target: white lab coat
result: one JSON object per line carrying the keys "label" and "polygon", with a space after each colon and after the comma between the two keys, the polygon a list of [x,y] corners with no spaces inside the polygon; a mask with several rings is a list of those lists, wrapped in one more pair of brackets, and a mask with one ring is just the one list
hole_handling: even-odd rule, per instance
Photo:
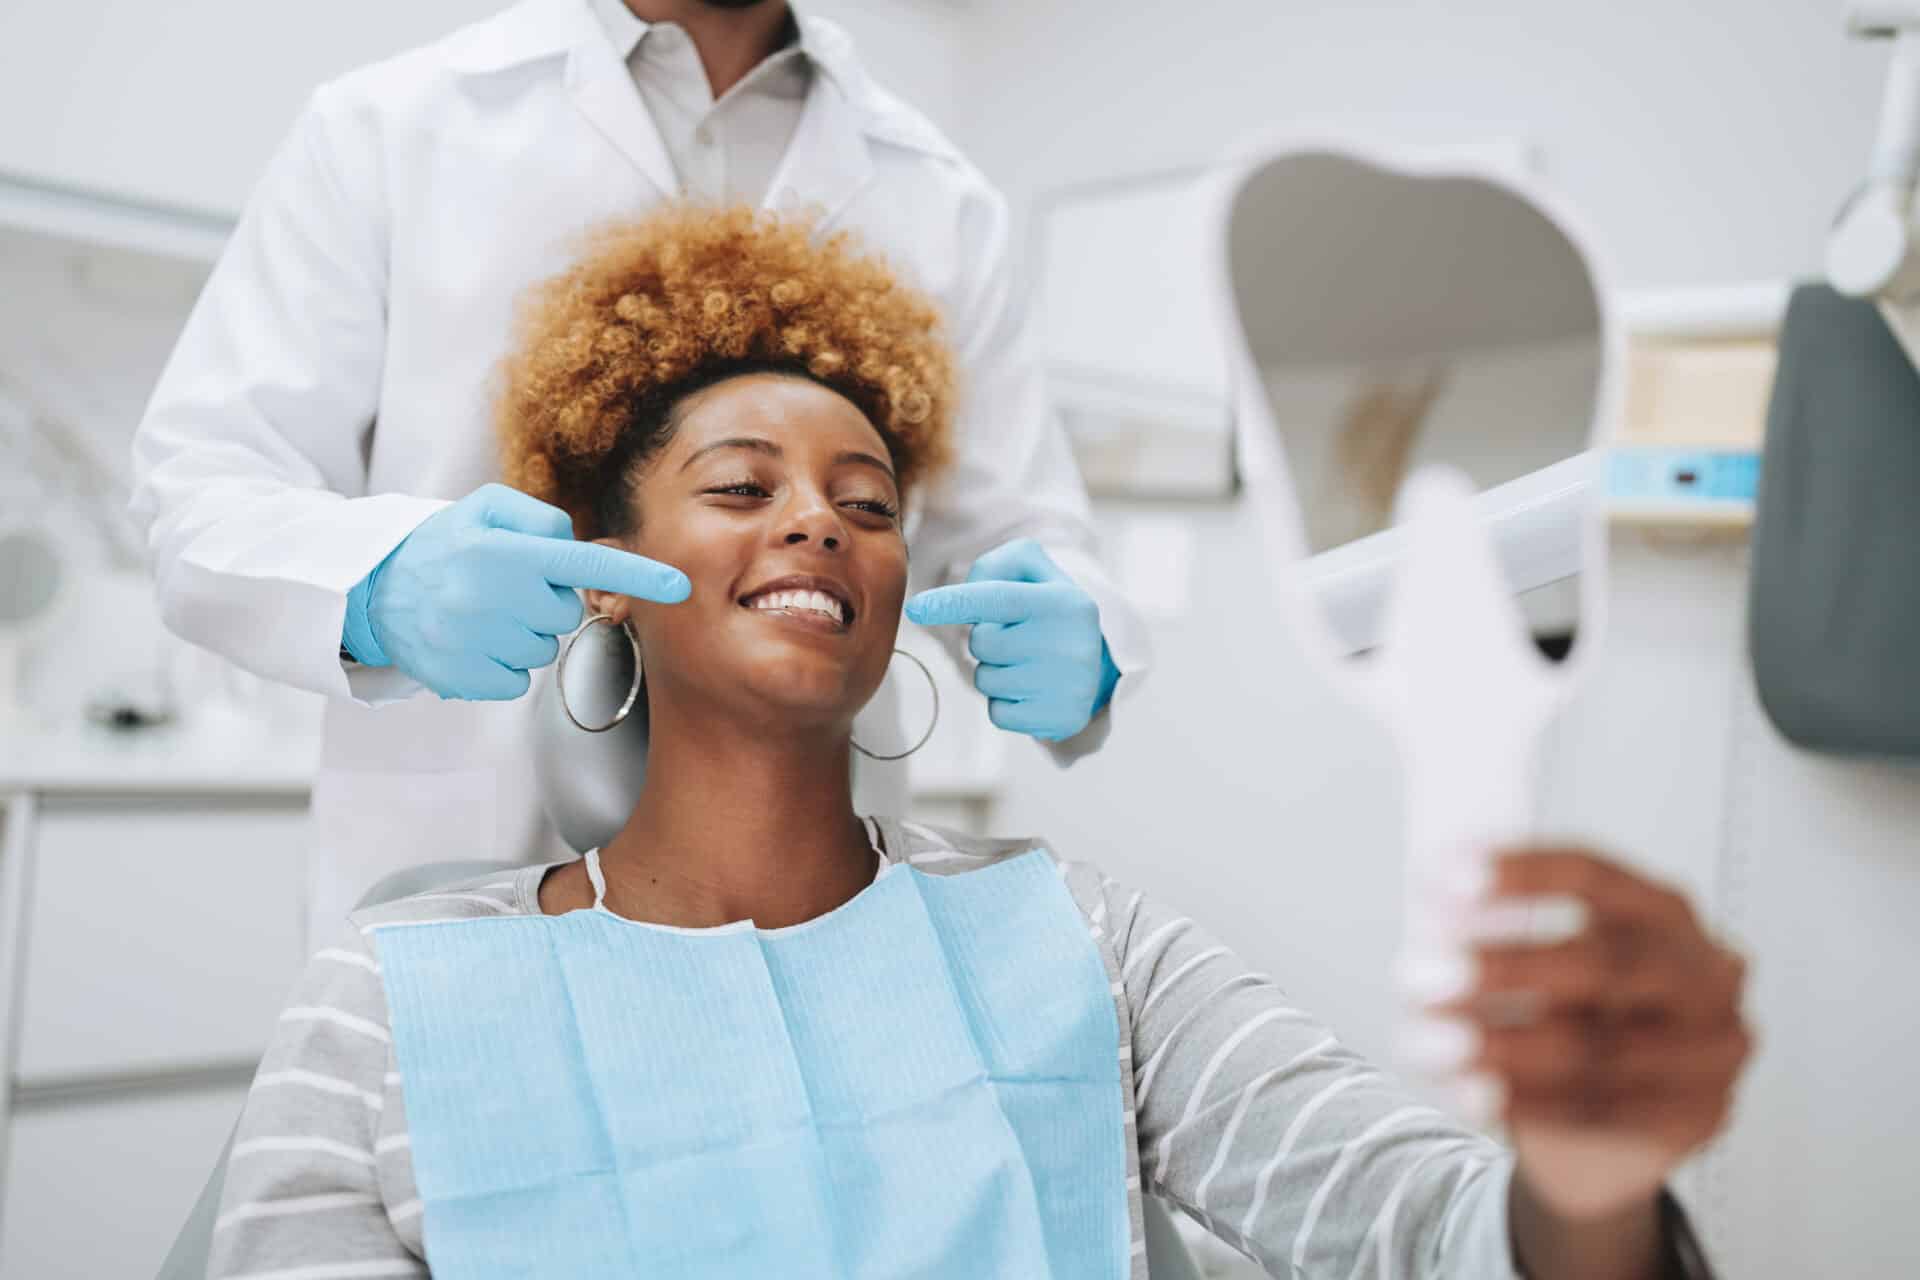
{"label": "white lab coat", "polygon": [[[639,214],[678,188],[669,158],[632,82],[584,0],[526,0],[498,16],[319,88],[259,183],[164,372],[136,437],[134,512],[147,528],[163,615],[175,631],[259,674],[330,695],[314,795],[308,919],[328,928],[375,879],[404,866],[446,859],[532,859],[557,851],[534,792],[527,698],[509,703],[441,702],[393,670],[345,667],[337,656],[347,591],[427,516],[498,475],[490,411],[496,365],[510,343],[514,302],[526,286],[569,265],[584,230],[615,216]],[[851,228],[943,306],[965,376],[955,466],[919,497],[909,530],[915,588],[961,579],[975,556],[1016,535],[1034,536],[1097,601],[1115,664],[1136,684],[1147,659],[1142,625],[1095,561],[1087,501],[1014,302],[1006,202],[929,122],[866,78],[843,31],[803,17],[818,73],[766,203],[780,209],[819,209],[833,228]],[[1064,753],[1097,746],[1105,716]]]}

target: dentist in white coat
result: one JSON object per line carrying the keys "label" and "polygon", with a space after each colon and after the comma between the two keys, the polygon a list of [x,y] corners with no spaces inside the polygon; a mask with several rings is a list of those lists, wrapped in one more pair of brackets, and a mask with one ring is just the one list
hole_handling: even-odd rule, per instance
{"label": "dentist in white coat", "polygon": [[308,929],[330,929],[372,883],[397,868],[443,859],[535,859],[558,854],[534,791],[527,673],[546,665],[581,615],[573,589],[594,586],[671,601],[686,585],[675,569],[574,541],[559,512],[497,489],[489,395],[521,290],[567,265],[585,229],[676,196],[818,213],[829,228],[850,228],[942,302],[965,379],[956,464],[909,524],[921,623],[960,624],[994,723],[1048,741],[1062,760],[1099,745],[1116,685],[1145,667],[1143,627],[1096,563],[1085,492],[1045,395],[1008,272],[1008,211],[1001,197],[927,120],[867,78],[841,30],[770,0],[525,0],[495,17],[318,89],[269,166],[180,338],[136,436],[134,511],[147,530],[163,613],[177,633],[261,675],[330,695],[314,795]]}

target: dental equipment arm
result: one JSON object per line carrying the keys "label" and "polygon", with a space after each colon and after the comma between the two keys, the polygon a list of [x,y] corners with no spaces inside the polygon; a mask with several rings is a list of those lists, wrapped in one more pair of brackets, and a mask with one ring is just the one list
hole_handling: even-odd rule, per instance
{"label": "dental equipment arm", "polygon": [[1826,267],[1831,285],[1842,294],[1874,300],[1910,358],[1920,365],[1920,237],[1915,236],[1915,183],[1920,180],[1920,0],[1880,0],[1854,6],[1849,15],[1849,32],[1859,38],[1892,40],[1893,46],[1878,127],[1865,180],[1838,215],[1827,244]]}

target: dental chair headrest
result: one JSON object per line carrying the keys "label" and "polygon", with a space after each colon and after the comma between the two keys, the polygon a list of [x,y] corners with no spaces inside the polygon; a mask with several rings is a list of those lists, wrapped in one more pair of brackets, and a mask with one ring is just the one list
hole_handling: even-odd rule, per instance
{"label": "dental chair headrest", "polygon": [[[558,667],[550,667],[536,683],[534,762],[538,788],[546,814],[561,838],[576,854],[604,846],[623,826],[634,808],[645,780],[648,737],[647,703],[643,692],[624,721],[602,733],[586,732],[573,723],[560,703]],[[617,706],[633,678],[632,654],[619,627],[589,627],[568,653],[565,675],[575,705]]]}

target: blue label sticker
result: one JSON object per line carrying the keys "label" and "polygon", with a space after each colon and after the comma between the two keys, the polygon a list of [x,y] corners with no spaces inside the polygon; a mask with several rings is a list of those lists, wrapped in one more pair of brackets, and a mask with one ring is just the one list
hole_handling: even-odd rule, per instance
{"label": "blue label sticker", "polygon": [[1632,448],[1611,450],[1608,461],[1607,495],[1609,499],[1636,502],[1753,502],[1757,497],[1761,460],[1755,452],[1657,448]]}

